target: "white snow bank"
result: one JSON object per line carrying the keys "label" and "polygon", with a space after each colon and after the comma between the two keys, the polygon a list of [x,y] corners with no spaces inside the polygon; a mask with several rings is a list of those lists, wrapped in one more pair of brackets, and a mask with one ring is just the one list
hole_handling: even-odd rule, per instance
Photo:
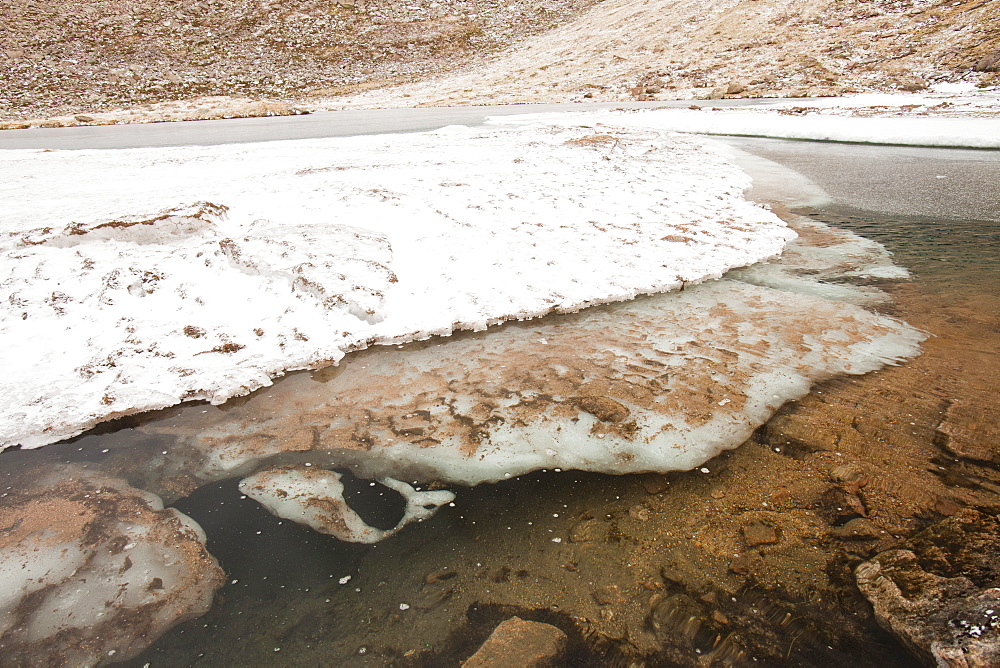
{"label": "white snow bank", "polygon": [[460,328],[481,329],[492,323],[668,291],[778,254],[793,235],[776,216],[742,199],[750,180],[713,148],[660,131],[619,126],[601,132],[537,124],[491,129],[450,128],[430,133],[221,146],[93,151],[0,151],[0,284],[3,382],[0,388],[0,446],[36,447],[69,437],[108,417],[169,406],[186,399],[222,400],[260,387],[285,370],[329,362],[371,342],[418,339]]}
{"label": "white snow bank", "polygon": [[961,114],[966,116],[983,115],[1000,112],[1000,90],[978,89],[972,84],[937,84],[924,91],[915,93],[861,93],[842,96],[786,99],[761,105],[763,109],[798,108],[826,110],[833,113],[866,113],[879,111],[883,113],[908,113]]}
{"label": "white snow bank", "polygon": [[602,125],[616,126],[626,124],[630,127],[697,134],[766,137],[789,139],[942,147],[1000,149],[1000,114],[988,117],[892,115],[884,116],[861,116],[848,114],[857,110],[845,105],[837,106],[831,102],[826,105],[810,100],[802,103],[785,103],[759,107],[680,109],[666,107],[639,111],[586,112],[563,114],[534,114],[492,118],[487,122],[497,125],[545,122],[558,123],[563,126],[588,125],[598,128]]}

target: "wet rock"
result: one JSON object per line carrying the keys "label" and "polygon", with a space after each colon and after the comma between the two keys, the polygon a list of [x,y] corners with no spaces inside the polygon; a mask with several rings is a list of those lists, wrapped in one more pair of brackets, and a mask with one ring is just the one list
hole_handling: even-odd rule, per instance
{"label": "wet rock", "polygon": [[880,535],[880,530],[877,525],[864,518],[856,518],[849,521],[842,526],[832,528],[829,534],[833,537],[844,540],[864,540],[877,539]]}
{"label": "wet rock", "polygon": [[738,575],[749,575],[761,570],[764,564],[763,559],[757,554],[744,554],[736,554],[731,560],[727,570]]}
{"label": "wet rock", "polygon": [[613,585],[595,589],[592,593],[592,597],[600,606],[624,603],[626,599],[622,593],[620,587]]}
{"label": "wet rock", "polygon": [[669,489],[670,484],[670,480],[669,476],[663,475],[648,475],[643,478],[642,485],[644,489],[647,493],[652,495],[659,494]]}
{"label": "wet rock", "polygon": [[205,535],[193,520],[173,509],[164,509],[159,498],[114,479],[76,474],[61,480],[59,476],[5,496],[0,512],[0,649],[4,665],[94,665],[100,662],[125,660],[136,656],[175,624],[203,615],[210,608],[214,593],[224,580],[224,573],[204,547]]}
{"label": "wet rock", "polygon": [[962,509],[962,505],[954,500],[947,498],[937,498],[932,507],[933,510],[943,516],[952,516]]}
{"label": "wet rock", "polygon": [[558,665],[564,655],[568,640],[566,634],[556,627],[548,624],[523,620],[518,617],[512,617],[499,625],[474,655],[461,665],[467,668],[507,668],[511,666],[540,667]]}
{"label": "wet rock", "polygon": [[775,544],[779,542],[779,538],[778,531],[771,525],[761,522],[753,522],[743,527],[742,531],[745,539],[751,547],[755,546]]}
{"label": "wet rock", "polygon": [[941,666],[1000,666],[1000,534],[1000,525],[994,516],[967,509],[912,537],[902,549],[887,550],[857,567],[855,577],[859,588],[872,604],[879,623],[893,633],[921,660]]}
{"label": "wet rock", "polygon": [[836,526],[840,526],[857,517],[867,517],[867,510],[861,498],[856,494],[848,491],[841,486],[828,488],[821,496],[818,502],[819,514],[829,523]]}

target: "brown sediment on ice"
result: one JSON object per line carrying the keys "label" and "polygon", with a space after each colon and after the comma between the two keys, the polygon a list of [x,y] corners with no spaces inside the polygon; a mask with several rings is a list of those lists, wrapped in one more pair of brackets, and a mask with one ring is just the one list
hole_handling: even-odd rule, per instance
{"label": "brown sediment on ice", "polygon": [[[990,453],[997,449],[984,426],[997,424],[992,402],[978,403],[982,392],[1000,373],[1000,300],[983,285],[960,296],[935,294],[914,283],[894,287],[895,313],[934,335],[923,343],[924,353],[904,365],[823,383],[807,396],[787,406],[744,445],[705,464],[707,471],[613,477],[569,473],[543,474],[461,493],[458,508],[445,511],[418,532],[403,533],[364,557],[350,584],[368,593],[363,598],[334,584],[318,590],[313,600],[296,594],[261,610],[242,606],[229,623],[232,636],[249,637],[250,629],[269,628],[245,646],[224,648],[226,660],[251,659],[270,651],[277,637],[304,664],[337,655],[348,665],[409,654],[429,662],[467,659],[495,625],[513,615],[554,624],[603,662],[692,665],[705,655],[733,663],[755,659],[774,665],[827,665],[862,662],[887,666],[912,666],[912,657],[879,624],[853,579],[856,566],[888,550],[906,549],[927,556],[922,566],[950,579],[963,574],[982,588],[989,584],[971,546],[984,545],[969,523],[978,514],[995,518],[1000,510],[1000,473],[981,456],[962,458],[944,450],[936,431],[944,414],[969,435],[968,447]],[[183,661],[186,645],[208,635],[193,628],[190,635],[162,641],[158,657]],[[947,401],[980,410],[948,411]],[[433,576],[444,568],[454,575],[445,580]],[[406,569],[398,567],[398,554],[406,554]],[[284,621],[274,629],[267,626],[277,615]],[[908,539],[929,526],[925,538]]]}
{"label": "brown sediment on ice", "polygon": [[117,480],[86,473],[82,468],[62,467],[5,494],[0,509],[0,570],[4,593],[0,597],[0,648],[6,660],[18,664],[95,665],[99,662],[125,660],[138,654],[174,625],[205,613],[225,575],[205,548],[203,534],[194,522],[173,509],[164,509],[157,498]]}
{"label": "brown sediment on ice", "polygon": [[168,424],[149,424],[146,432],[176,436],[201,460],[189,462],[191,476],[205,480],[247,473],[264,461],[314,456],[314,464],[357,466],[368,477],[391,476],[405,479],[448,480],[470,484],[557,466],[618,473],[692,468],[722,449],[737,446],[786,399],[803,395],[811,383],[841,373],[862,373],[915,353],[921,335],[901,323],[849,305],[725,280],[676,293],[587,311],[553,320],[509,325],[481,335],[462,335],[394,349],[379,348],[354,354],[343,371],[319,384],[299,374],[218,415],[190,409]]}

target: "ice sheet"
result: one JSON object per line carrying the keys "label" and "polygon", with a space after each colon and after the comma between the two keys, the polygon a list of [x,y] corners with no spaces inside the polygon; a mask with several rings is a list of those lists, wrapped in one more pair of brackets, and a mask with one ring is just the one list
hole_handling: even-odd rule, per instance
{"label": "ice sheet", "polygon": [[622,125],[598,131],[546,122],[487,129],[455,127],[429,133],[220,146],[94,151],[8,151],[0,153],[0,255],[0,282],[3,383],[0,387],[0,446],[36,447],[69,437],[108,417],[164,407],[189,399],[221,400],[251,391],[286,370],[328,363],[372,342],[410,340],[591,305],[676,289],[773,256],[794,236],[777,217],[742,198],[750,180],[713,148],[663,131]]}

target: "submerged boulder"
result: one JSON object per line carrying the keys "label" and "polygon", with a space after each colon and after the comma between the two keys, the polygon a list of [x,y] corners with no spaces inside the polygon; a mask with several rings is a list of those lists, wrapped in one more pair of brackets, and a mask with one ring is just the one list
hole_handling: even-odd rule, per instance
{"label": "submerged boulder", "polygon": [[879,623],[899,638],[915,655],[928,664],[958,668],[1000,666],[1000,524],[995,517],[969,508],[912,537],[902,549],[888,550],[859,565],[855,571],[858,586],[872,604]]}
{"label": "submerged boulder", "polygon": [[524,620],[515,616],[500,624],[472,657],[462,664],[463,668],[502,668],[510,666],[519,666],[527,668],[540,668],[558,665],[566,650],[568,639],[565,633],[558,628],[549,624]]}
{"label": "submerged boulder", "polygon": [[193,520],[172,508],[164,509],[158,497],[130,487],[121,480],[82,475],[39,482],[38,486],[6,493],[0,506],[0,655],[6,665],[62,665],[85,666],[125,660],[136,656],[175,624],[205,614],[211,605],[214,593],[223,582],[224,572],[204,547],[205,535]]}

